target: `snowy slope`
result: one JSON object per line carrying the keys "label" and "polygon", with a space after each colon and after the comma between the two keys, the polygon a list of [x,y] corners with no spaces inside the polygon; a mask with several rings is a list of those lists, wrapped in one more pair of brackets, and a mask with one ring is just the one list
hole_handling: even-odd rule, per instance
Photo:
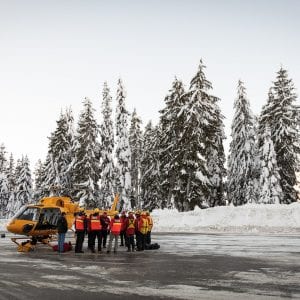
{"label": "snowy slope", "polygon": [[[153,211],[152,216],[154,220],[154,225],[153,232],[241,232],[271,232],[275,233],[294,232],[300,232],[300,203],[296,203],[289,205],[246,205],[238,207],[230,206],[226,206],[204,209],[197,208],[193,211],[180,213],[176,210],[157,210]],[[5,226],[8,220],[0,220],[0,231],[6,231]]]}

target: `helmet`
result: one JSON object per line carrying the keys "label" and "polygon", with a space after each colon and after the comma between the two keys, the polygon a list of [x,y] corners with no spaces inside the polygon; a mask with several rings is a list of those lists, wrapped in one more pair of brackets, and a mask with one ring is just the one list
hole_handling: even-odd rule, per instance
{"label": "helmet", "polygon": [[136,211],[136,213],[134,214],[139,215],[142,213],[139,211],[140,210]]}
{"label": "helmet", "polygon": [[79,210],[80,212],[84,212],[84,208],[82,207],[80,207]]}
{"label": "helmet", "polygon": [[95,208],[94,211],[94,213],[99,213],[100,212],[99,208]]}

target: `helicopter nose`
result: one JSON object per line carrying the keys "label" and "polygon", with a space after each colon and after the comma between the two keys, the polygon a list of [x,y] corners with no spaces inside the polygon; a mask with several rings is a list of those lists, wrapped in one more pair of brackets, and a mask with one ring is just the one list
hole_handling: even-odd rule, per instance
{"label": "helicopter nose", "polygon": [[13,220],[11,221],[8,223],[7,223],[6,227],[7,231],[15,233],[14,231],[15,229],[15,221]]}

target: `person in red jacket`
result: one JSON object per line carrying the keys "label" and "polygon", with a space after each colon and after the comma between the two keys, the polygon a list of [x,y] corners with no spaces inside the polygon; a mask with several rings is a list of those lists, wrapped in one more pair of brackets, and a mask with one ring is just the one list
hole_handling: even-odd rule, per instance
{"label": "person in red jacket", "polygon": [[127,246],[126,239],[126,222],[127,218],[126,213],[124,210],[121,215],[120,220],[122,225],[121,226],[121,230],[120,234],[121,242],[120,246],[124,246],[124,242],[125,242],[125,246]]}
{"label": "person in red jacket", "polygon": [[111,221],[109,217],[108,216],[106,211],[104,211],[100,218],[102,228],[101,231],[103,244],[103,248],[106,248],[107,237],[109,228],[109,225]]}
{"label": "person in red jacket", "polygon": [[134,212],[129,212],[128,219],[127,217],[125,225],[126,231],[126,235],[128,252],[132,251],[132,253],[135,249],[134,234],[135,236],[135,219],[133,213]]}
{"label": "person in red jacket", "polygon": [[108,248],[107,253],[110,253],[112,246],[112,242],[114,239],[114,253],[116,253],[118,248],[118,240],[121,230],[121,223],[120,218],[118,214],[117,213],[111,221],[110,226],[110,233],[109,244]]}

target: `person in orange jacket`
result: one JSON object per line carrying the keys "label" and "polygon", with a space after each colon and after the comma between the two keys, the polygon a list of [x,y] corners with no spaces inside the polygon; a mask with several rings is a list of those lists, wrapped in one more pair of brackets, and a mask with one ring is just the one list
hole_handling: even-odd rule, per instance
{"label": "person in orange jacket", "polygon": [[84,251],[82,249],[83,244],[85,235],[87,231],[87,220],[86,216],[84,212],[84,209],[80,209],[80,211],[75,217],[75,223],[74,221],[76,237],[75,253],[84,253]]}
{"label": "person in orange jacket", "polygon": [[109,243],[107,253],[109,253],[111,252],[112,244],[113,239],[114,241],[114,253],[116,253],[118,248],[118,240],[121,230],[121,223],[120,218],[118,214],[116,214],[113,219],[112,218],[109,228],[110,226],[110,232]]}
{"label": "person in orange jacket", "polygon": [[97,237],[98,245],[98,252],[101,252],[102,250],[102,235],[101,230],[102,228],[100,220],[100,214],[99,216],[100,211],[97,207],[94,211],[94,213],[90,215],[89,221],[90,221],[91,240],[90,248],[93,254],[94,252],[95,254],[95,243]]}
{"label": "person in orange jacket", "polygon": [[147,235],[149,225],[148,224],[148,220],[145,212],[142,212],[140,219],[138,221],[138,228],[139,240],[139,244],[137,245],[138,251],[142,251],[145,250],[146,238],[146,233]]}
{"label": "person in orange jacket", "polygon": [[133,213],[134,212],[129,212],[128,218],[126,220],[125,226],[126,230],[126,234],[127,244],[128,252],[132,251],[132,253],[135,249],[134,234],[135,236],[135,219]]}
{"label": "person in orange jacket", "polygon": [[153,226],[153,220],[151,216],[150,217],[150,212],[148,211],[147,210],[146,214],[148,221],[148,231],[146,235],[146,244],[150,245],[151,243],[151,233]]}

